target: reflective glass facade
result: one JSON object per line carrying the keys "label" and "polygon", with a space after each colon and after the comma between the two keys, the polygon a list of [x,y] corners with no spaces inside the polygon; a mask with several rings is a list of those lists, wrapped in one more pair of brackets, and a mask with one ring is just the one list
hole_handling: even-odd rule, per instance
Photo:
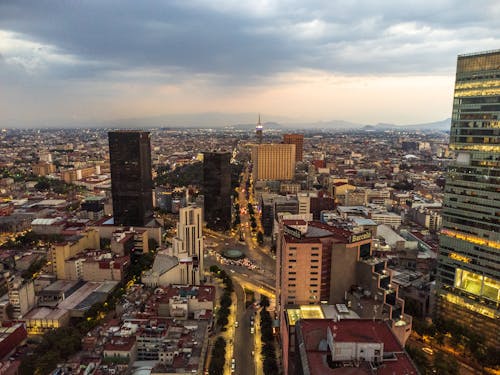
{"label": "reflective glass facade", "polygon": [[450,137],[450,148],[455,151],[456,158],[449,168],[446,182],[443,215],[443,227],[440,238],[440,252],[438,262],[438,313],[447,318],[458,318],[483,335],[490,345],[499,345],[499,339],[492,334],[498,333],[500,294],[500,110],[500,50],[468,55],[462,55],[458,57]]}

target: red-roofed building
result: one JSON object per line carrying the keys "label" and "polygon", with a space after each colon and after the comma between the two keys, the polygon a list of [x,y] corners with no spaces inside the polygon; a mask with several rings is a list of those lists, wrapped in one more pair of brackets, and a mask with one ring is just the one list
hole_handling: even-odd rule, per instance
{"label": "red-roofed building", "polygon": [[104,358],[108,359],[112,361],[115,360],[119,361],[124,360],[128,361],[128,363],[132,363],[136,359],[137,353],[137,349],[136,338],[134,335],[129,337],[114,337],[104,345],[104,350],[103,352]]}
{"label": "red-roofed building", "polygon": [[359,375],[366,374],[389,375],[397,374],[415,375],[419,374],[417,369],[387,324],[382,320],[349,319],[335,321],[328,319],[304,319],[298,321],[296,325],[296,338],[295,347],[297,354],[295,368],[297,374],[323,375],[346,374]]}
{"label": "red-roofed building", "polygon": [[17,323],[11,326],[0,327],[0,359],[2,359],[10,353],[27,338],[27,332],[24,324]]}

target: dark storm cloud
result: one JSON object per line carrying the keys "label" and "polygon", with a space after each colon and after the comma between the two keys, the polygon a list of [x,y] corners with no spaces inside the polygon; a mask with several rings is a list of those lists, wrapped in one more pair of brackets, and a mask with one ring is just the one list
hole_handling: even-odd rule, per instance
{"label": "dark storm cloud", "polygon": [[473,2],[453,1],[291,1],[285,2],[257,1],[253,2],[229,1],[26,1],[2,0],[0,4],[0,30],[14,32],[22,38],[54,47],[56,53],[73,57],[70,62],[49,62],[44,74],[67,79],[116,77],[131,71],[154,71],[153,78],[171,80],[196,74],[204,74],[222,79],[227,82],[245,82],[253,79],[271,77],[276,73],[307,69],[319,69],[342,74],[429,74],[453,70],[456,54],[494,47],[499,40],[498,20],[500,16],[500,6],[494,1]]}

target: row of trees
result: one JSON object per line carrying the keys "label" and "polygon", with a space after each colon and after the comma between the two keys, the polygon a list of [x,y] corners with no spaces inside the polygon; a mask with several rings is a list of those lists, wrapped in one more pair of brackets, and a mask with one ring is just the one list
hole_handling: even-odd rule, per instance
{"label": "row of trees", "polygon": [[224,375],[224,370],[226,351],[226,342],[224,338],[218,337],[215,342],[212,352],[211,361],[209,367],[209,375]]}
{"label": "row of trees", "polygon": [[260,313],[261,335],[261,339],[263,343],[262,350],[262,354],[264,358],[263,366],[264,374],[266,375],[270,375],[279,373],[276,358],[274,339],[273,328],[273,320],[267,308],[269,306],[269,302],[268,297],[262,296],[261,301],[261,306],[263,307]]}
{"label": "row of trees", "polygon": [[406,349],[408,353],[413,360],[422,375],[440,374],[445,375],[459,375],[459,365],[457,361],[452,357],[446,357],[442,352],[437,352],[434,357],[432,362],[428,360],[427,356],[420,349],[407,346]]}
{"label": "row of trees", "polygon": [[[220,307],[217,313],[217,318],[216,323],[222,331],[225,331],[228,323],[228,317],[230,313],[230,307],[232,303],[231,293],[235,290],[231,279],[225,271],[214,265],[210,267],[211,273],[222,280],[224,287],[224,292],[220,299]],[[215,342],[212,352],[211,360],[209,368],[209,375],[223,375],[224,373],[225,357],[226,353],[225,349],[226,345],[226,341],[222,337],[218,337]]]}
{"label": "row of trees", "polygon": [[452,347],[463,348],[464,354],[469,353],[481,366],[488,367],[500,366],[500,348],[487,347],[484,342],[483,338],[479,335],[475,333],[468,328],[453,320],[443,319],[437,319],[432,323],[417,319],[414,319],[413,328],[419,335],[424,336],[424,335],[432,337],[438,345],[445,345],[448,341]]}
{"label": "row of trees", "polygon": [[220,299],[220,307],[217,313],[217,318],[216,322],[222,331],[226,331],[226,326],[228,323],[228,317],[230,313],[230,307],[232,303],[231,293],[235,290],[231,279],[227,273],[223,270],[214,265],[210,267],[210,271],[217,277],[221,279],[224,285],[224,292]]}

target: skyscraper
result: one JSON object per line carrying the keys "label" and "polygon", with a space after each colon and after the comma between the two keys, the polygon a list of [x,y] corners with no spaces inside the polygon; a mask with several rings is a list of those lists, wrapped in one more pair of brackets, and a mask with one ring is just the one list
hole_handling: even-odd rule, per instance
{"label": "skyscraper", "polygon": [[438,261],[438,316],[448,319],[453,319],[484,337],[485,343],[498,348],[500,344],[499,328],[500,314],[500,136],[500,50],[458,56],[450,138],[450,149],[454,150],[456,158],[448,170],[445,189],[443,216],[443,226],[440,237],[440,251]]}
{"label": "skyscraper", "polygon": [[303,159],[303,147],[304,135],[302,134],[284,134],[283,137],[283,142],[286,144],[295,144],[295,160],[298,161],[302,161]]}
{"label": "skyscraper", "polygon": [[254,180],[292,180],[295,173],[295,144],[262,144],[260,145],[255,145],[252,150],[253,176]]}
{"label": "skyscraper", "polygon": [[197,285],[203,278],[204,267],[203,266],[203,235],[202,230],[203,226],[202,219],[202,209],[197,207],[190,206],[179,209],[179,221],[177,225],[177,235],[173,240],[173,255],[178,257],[182,266],[181,273],[187,273],[182,275],[182,279],[190,284]]}
{"label": "skyscraper", "polygon": [[113,213],[115,225],[138,226],[144,226],[153,218],[152,191],[151,153],[150,144],[150,136],[149,132],[143,131],[113,131],[108,133],[112,187]]}
{"label": "skyscraper", "polygon": [[258,122],[256,126],[256,135],[257,141],[260,145],[262,143],[263,137],[263,127],[261,123],[260,114],[259,115]]}
{"label": "skyscraper", "polygon": [[230,163],[231,153],[227,152],[204,152],[203,169],[204,216],[208,228],[216,230],[229,230],[231,223],[231,176]]}

